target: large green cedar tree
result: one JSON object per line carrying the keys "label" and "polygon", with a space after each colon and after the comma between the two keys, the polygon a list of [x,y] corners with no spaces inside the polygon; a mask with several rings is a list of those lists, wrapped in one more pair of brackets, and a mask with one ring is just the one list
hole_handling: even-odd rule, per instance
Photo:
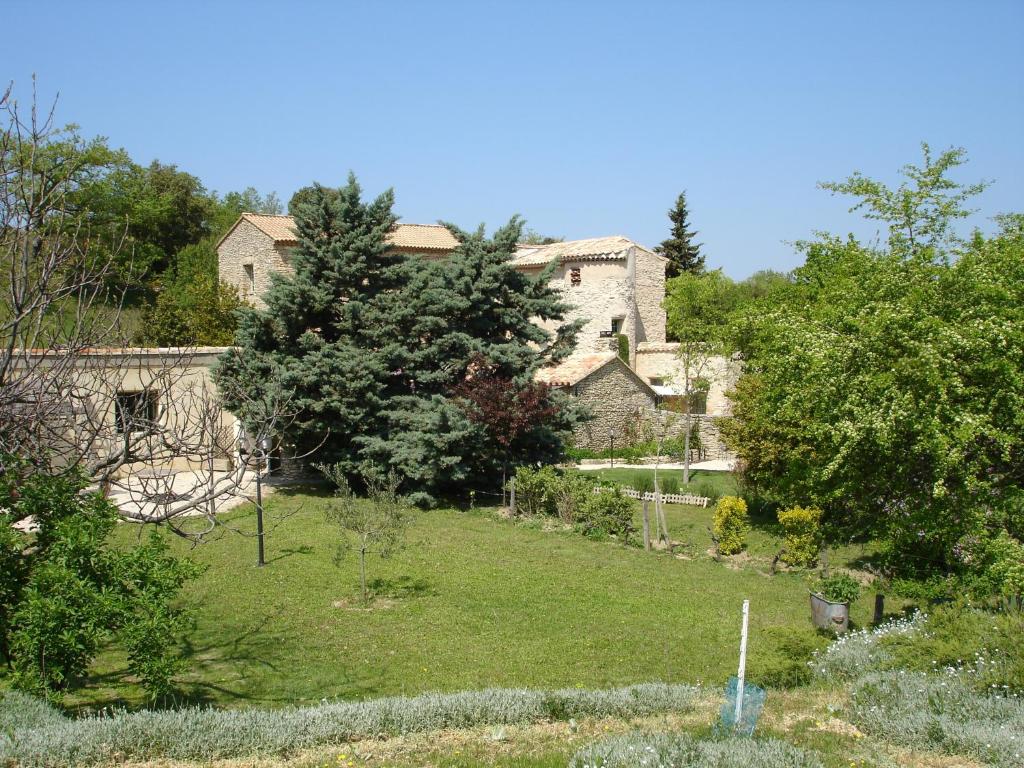
{"label": "large green cedar tree", "polygon": [[[564,323],[554,335],[538,327],[535,318],[559,322],[568,311],[558,292],[548,286],[549,272],[533,279],[515,270],[510,262],[523,227],[516,217],[492,237],[451,228],[461,245],[442,261],[407,256],[388,247],[387,236],[396,223],[391,191],[365,203],[354,176],[346,184],[338,190],[314,186],[292,203],[300,242],[293,257],[294,274],[275,276],[265,298],[266,310],[243,309],[236,341],[241,351],[224,357],[216,374],[232,408],[231,392],[244,392],[252,399],[271,380],[281,387],[298,414],[286,437],[299,454],[316,449],[320,461],[340,464],[355,480],[370,465],[396,471],[403,481],[403,491],[424,504],[449,490],[474,483],[496,485],[494,440],[481,421],[474,418],[456,391],[480,367],[526,386],[540,365],[566,357],[574,346],[578,323]],[[557,456],[577,414],[555,393],[550,395],[560,406],[534,430],[531,441],[521,441],[511,464]]]}

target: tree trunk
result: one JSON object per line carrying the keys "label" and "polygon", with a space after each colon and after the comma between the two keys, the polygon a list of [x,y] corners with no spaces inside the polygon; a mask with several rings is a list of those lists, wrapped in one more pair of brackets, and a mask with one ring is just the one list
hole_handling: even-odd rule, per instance
{"label": "tree trunk", "polygon": [[671,550],[671,541],[666,517],[665,517],[663,504],[661,502],[661,496],[660,492],[656,492],[656,510],[663,533],[663,540],[666,546]]}
{"label": "tree trunk", "polygon": [[645,500],[642,503],[642,514],[643,536],[644,547],[646,551],[651,551],[650,526],[649,502]]}
{"label": "tree trunk", "polygon": [[691,420],[689,404],[687,404],[684,444],[684,469],[683,482],[684,486],[688,486],[690,481],[690,444]]}
{"label": "tree trunk", "polygon": [[361,586],[362,602],[365,606],[367,602],[367,597],[366,574],[365,563],[366,549],[361,547],[360,552],[360,576]]}

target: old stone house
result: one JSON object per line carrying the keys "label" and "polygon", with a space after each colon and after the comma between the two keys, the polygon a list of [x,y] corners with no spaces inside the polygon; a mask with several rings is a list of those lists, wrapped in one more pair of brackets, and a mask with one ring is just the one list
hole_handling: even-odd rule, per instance
{"label": "old stone house", "polygon": [[[563,292],[572,309],[566,320],[584,320],[574,357],[559,366],[540,373],[544,380],[563,386],[586,400],[596,415],[594,426],[576,435],[581,445],[602,445],[607,438],[607,425],[635,421],[635,409],[641,407],[652,411],[661,399],[681,396],[682,374],[675,344],[666,341],[666,320],[664,308],[666,258],[621,235],[536,245],[520,244],[511,263],[525,274],[538,275],[552,263],[551,283]],[[289,271],[292,250],[298,245],[292,217],[244,213],[217,245],[220,279],[238,288],[243,299],[260,308],[272,273]],[[444,226],[399,223],[388,237],[393,249],[428,258],[445,258],[459,246],[455,237]],[[721,359],[712,366],[714,373],[706,401],[706,421],[729,412],[725,393],[734,378],[734,365]],[[626,339],[628,363],[619,359],[620,335]],[[716,442],[715,455],[725,450]],[[603,429],[605,437],[595,437]]]}
{"label": "old stone house", "polygon": [[[573,309],[567,320],[583,318],[586,324],[579,338],[578,353],[584,354],[617,348],[617,335],[622,334],[628,338],[631,361],[640,342],[665,342],[665,317],[661,305],[664,289],[666,259],[623,237],[618,236],[562,242],[540,246],[524,245],[519,248],[512,264],[526,274],[539,274],[551,261],[556,263],[551,282],[564,291]],[[256,306],[262,306],[262,297],[269,285],[269,274],[291,270],[290,253],[298,245],[292,217],[244,213],[217,245],[220,280],[238,288],[242,297]],[[398,224],[389,239],[395,249],[405,253],[439,259],[452,253],[459,243],[448,229],[439,225]]]}

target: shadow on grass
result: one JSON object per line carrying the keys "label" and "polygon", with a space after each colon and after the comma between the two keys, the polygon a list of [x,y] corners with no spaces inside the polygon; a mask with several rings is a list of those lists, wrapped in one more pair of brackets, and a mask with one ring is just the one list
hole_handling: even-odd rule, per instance
{"label": "shadow on grass", "polygon": [[395,599],[411,599],[439,594],[426,579],[402,576],[392,579],[375,578],[367,582],[368,589],[373,597],[383,597]]}
{"label": "shadow on grass", "polygon": [[[123,691],[137,688],[138,681],[122,667],[103,673],[92,673],[82,680],[82,692],[116,688],[117,694],[91,696],[88,701],[70,703],[65,708],[71,715],[106,709],[163,709],[187,706],[222,706],[226,701],[230,705],[244,702],[282,705],[290,703],[289,699],[255,694],[225,683],[225,678],[235,676],[243,687],[252,667],[263,667],[274,672],[280,672],[282,647],[281,638],[268,630],[268,624],[281,615],[283,609],[279,608],[262,614],[243,631],[227,639],[215,638],[199,645],[189,636],[180,646],[185,668],[174,694],[157,701],[150,700],[140,691],[138,696],[124,695]],[[201,678],[201,681],[186,679],[192,677]]]}
{"label": "shadow on grass", "polygon": [[281,548],[280,553],[266,561],[269,564],[297,555],[309,555],[313,553],[314,549],[311,545],[302,545],[295,548]]}

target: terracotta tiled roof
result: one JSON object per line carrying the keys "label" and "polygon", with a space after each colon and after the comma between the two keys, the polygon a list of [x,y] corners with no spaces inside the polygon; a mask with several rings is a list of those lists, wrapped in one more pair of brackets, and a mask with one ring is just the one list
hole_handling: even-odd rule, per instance
{"label": "terracotta tiled roof", "polygon": [[617,357],[613,351],[602,352],[571,357],[555,366],[538,369],[534,380],[554,386],[573,386]]}
{"label": "terracotta tiled roof", "polygon": [[517,266],[543,266],[557,259],[561,261],[582,260],[613,260],[624,259],[631,247],[644,251],[649,250],[631,240],[622,236],[611,236],[554,243],[540,246],[522,244],[518,248],[513,263]]}
{"label": "terracotta tiled roof", "polygon": [[[397,248],[431,251],[452,251],[458,246],[458,241],[447,228],[441,225],[407,224],[399,223],[389,237],[389,242]],[[274,240],[275,244],[294,245],[298,243],[294,226],[294,219],[290,216],[243,213],[240,220],[248,221]]]}
{"label": "terracotta tiled roof", "polygon": [[272,215],[248,213],[242,213],[241,218],[249,222],[269,236],[277,243],[284,244],[298,244],[294,228],[294,221],[291,216],[283,215]]}
{"label": "terracotta tiled roof", "polygon": [[399,223],[390,235],[389,240],[392,245],[398,248],[420,249],[434,251],[450,251],[458,247],[459,242],[447,227],[439,225],[407,224]]}

